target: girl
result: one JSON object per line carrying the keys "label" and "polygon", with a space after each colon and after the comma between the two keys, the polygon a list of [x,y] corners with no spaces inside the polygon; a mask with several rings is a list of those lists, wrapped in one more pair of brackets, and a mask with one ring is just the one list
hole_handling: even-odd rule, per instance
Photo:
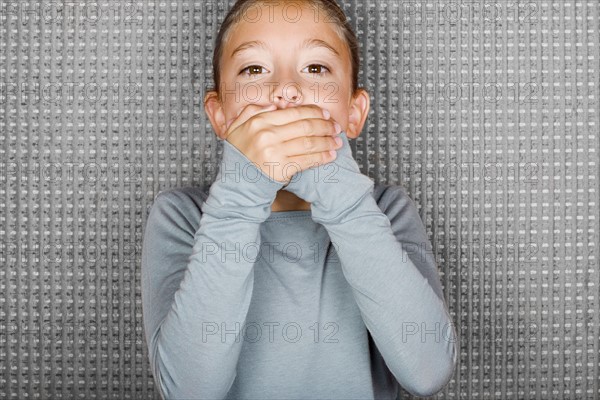
{"label": "girl", "polygon": [[350,151],[348,139],[359,137],[371,104],[367,91],[357,87],[359,62],[356,38],[336,0],[278,1],[239,0],[227,15],[217,38],[213,65],[216,88],[206,94],[204,105],[214,131],[223,140],[224,152],[217,178],[207,191],[202,188],[173,189],[158,193],[147,220],[142,259],[142,295],[145,332],[153,375],[163,399],[275,398],[280,399],[396,399],[400,384],[413,395],[430,396],[441,390],[452,376],[457,359],[456,336],[444,300],[437,268],[426,233],[414,204],[401,187],[377,185],[361,172]]}

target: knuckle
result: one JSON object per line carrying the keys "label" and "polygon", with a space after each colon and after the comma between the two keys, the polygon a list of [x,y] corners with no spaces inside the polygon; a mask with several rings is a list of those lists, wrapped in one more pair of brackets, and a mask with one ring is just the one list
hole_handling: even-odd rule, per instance
{"label": "knuckle", "polygon": [[264,125],[264,120],[262,116],[258,115],[254,116],[248,120],[249,129],[252,130],[256,130],[260,129],[260,127]]}
{"label": "knuckle", "polygon": [[259,133],[263,140],[267,140],[269,139],[275,134],[273,130],[269,127],[264,127],[260,129]]}
{"label": "knuckle", "polygon": [[312,104],[311,106],[315,113],[323,115],[322,114],[323,110],[322,109],[319,105],[315,104]]}
{"label": "knuckle", "polygon": [[323,163],[324,159],[323,155],[319,153],[317,153],[306,157],[305,162],[305,168],[311,168]]}
{"label": "knuckle", "polygon": [[304,136],[303,139],[303,145],[306,150],[310,150],[313,149],[314,143],[314,142],[311,137],[308,136]]}
{"label": "knuckle", "polygon": [[301,110],[297,107],[293,107],[295,108],[291,108],[293,114],[292,118],[296,119],[300,119],[302,115]]}
{"label": "knuckle", "polygon": [[324,108],[318,107],[318,109],[316,111],[319,119],[320,118],[325,119],[324,113],[326,109]]}
{"label": "knuckle", "polygon": [[331,138],[328,141],[330,145],[329,151],[330,150],[336,150],[338,146],[337,147],[337,142],[336,144],[335,139]]}
{"label": "knuckle", "polygon": [[311,132],[311,124],[309,120],[303,119],[301,121],[303,132],[305,135],[309,135]]}
{"label": "knuckle", "polygon": [[335,125],[335,121],[331,120],[330,119],[329,128],[330,128],[332,132],[337,133],[336,127]]}
{"label": "knuckle", "polygon": [[318,160],[315,161],[319,163],[321,164],[324,164],[328,162],[329,161],[328,158],[327,153],[321,152],[318,156]]}
{"label": "knuckle", "polygon": [[262,129],[255,135],[256,145],[260,148],[267,148],[273,133],[270,129]]}
{"label": "knuckle", "polygon": [[271,146],[267,146],[263,148],[263,153],[267,161],[268,160],[272,160],[275,152],[272,150],[274,150]]}

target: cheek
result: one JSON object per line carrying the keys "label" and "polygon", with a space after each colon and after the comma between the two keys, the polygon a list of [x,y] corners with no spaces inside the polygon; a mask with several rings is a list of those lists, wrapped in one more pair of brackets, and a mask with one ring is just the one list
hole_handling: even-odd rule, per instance
{"label": "cheek", "polygon": [[336,106],[334,107],[329,107],[327,108],[331,113],[333,119],[341,125],[342,130],[346,131],[350,121],[349,120],[350,114],[348,109],[343,106]]}
{"label": "cheek", "polygon": [[228,130],[230,126],[241,113],[243,111],[243,107],[239,107],[239,109],[233,109],[230,113],[226,113],[226,116],[229,115],[229,119],[228,117],[227,120],[226,126]]}

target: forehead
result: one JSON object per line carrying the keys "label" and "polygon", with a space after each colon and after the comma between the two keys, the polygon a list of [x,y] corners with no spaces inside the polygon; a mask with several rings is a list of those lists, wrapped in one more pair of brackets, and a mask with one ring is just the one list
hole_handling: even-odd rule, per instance
{"label": "forehead", "polygon": [[225,43],[225,48],[229,49],[229,56],[231,53],[231,49],[243,42],[255,40],[260,40],[273,43],[279,42],[283,45],[287,44],[304,42],[308,37],[315,37],[328,43],[342,54],[345,50],[344,41],[338,25],[331,20],[321,6],[304,1],[279,1],[277,2],[257,2],[250,6],[235,22],[231,28]]}

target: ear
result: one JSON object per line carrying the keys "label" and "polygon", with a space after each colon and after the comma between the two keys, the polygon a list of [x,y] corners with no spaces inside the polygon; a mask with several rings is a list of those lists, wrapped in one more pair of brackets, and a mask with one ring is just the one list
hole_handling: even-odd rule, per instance
{"label": "ear", "polygon": [[370,98],[368,93],[364,88],[359,88],[353,96],[350,104],[348,126],[346,132],[347,137],[354,139],[359,136],[363,128],[370,109]]}
{"label": "ear", "polygon": [[204,99],[204,105],[205,111],[217,136],[223,140],[225,139],[225,134],[227,131],[226,117],[222,106],[220,101],[219,101],[217,92],[213,90],[208,91]]}

